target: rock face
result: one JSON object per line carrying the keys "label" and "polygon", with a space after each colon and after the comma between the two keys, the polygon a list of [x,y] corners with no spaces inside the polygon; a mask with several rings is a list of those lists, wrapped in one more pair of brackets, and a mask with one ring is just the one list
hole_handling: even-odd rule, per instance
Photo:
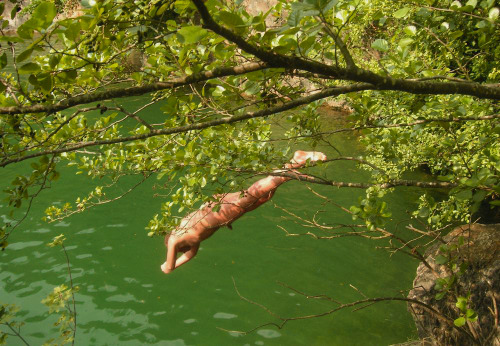
{"label": "rock face", "polygon": [[[29,19],[31,17],[28,15],[22,16],[18,15],[13,19],[11,19],[11,12],[14,7],[18,6],[18,4],[5,0],[5,7],[3,15],[4,19],[8,19],[9,25],[4,29],[8,32],[11,32],[17,30],[17,28]],[[62,20],[66,18],[72,18],[77,17],[83,14],[83,8],[79,0],[68,0],[65,4],[63,11],[57,15],[56,20]],[[20,7],[19,9],[28,4],[29,4],[29,1],[18,1]]]}
{"label": "rock face", "polygon": [[16,30],[21,24],[25,22],[28,18],[20,17],[22,16],[17,16],[13,19],[11,19],[11,13],[12,9],[18,5],[13,3],[9,1],[5,1],[5,6],[3,15],[3,19],[7,19],[9,23],[5,30],[8,31]]}
{"label": "rock face", "polygon": [[[450,252],[450,256],[458,266],[463,263],[467,263],[467,268],[463,275],[459,276],[450,293],[440,300],[435,297],[438,292],[435,288],[436,279],[449,277],[452,273],[447,266],[436,263],[436,257],[443,254],[439,249],[440,244],[430,247],[426,253],[426,259],[432,270],[428,267],[421,263],[417,270],[417,274],[408,298],[423,302],[449,318],[448,320],[438,317],[421,306],[414,304],[409,304],[409,310],[415,321],[423,345],[500,345],[500,332],[498,312],[500,308],[500,258],[499,254],[500,246],[500,224],[485,225],[479,224],[473,224],[459,227],[443,238],[448,245],[458,244],[459,237],[463,237],[464,243],[458,249]],[[465,297],[470,294],[468,307],[473,309],[478,315],[477,321],[468,323],[460,328],[456,328],[453,323],[454,319],[460,317],[460,311],[456,305],[456,296]]]}
{"label": "rock face", "polygon": [[[241,4],[250,15],[255,16],[259,15],[261,13],[266,13],[271,7],[275,6],[278,2],[277,0],[262,0],[256,1],[248,0],[244,0]],[[283,21],[286,16],[282,16],[279,18],[274,18],[271,16],[266,17],[266,26],[271,28],[279,24]]]}

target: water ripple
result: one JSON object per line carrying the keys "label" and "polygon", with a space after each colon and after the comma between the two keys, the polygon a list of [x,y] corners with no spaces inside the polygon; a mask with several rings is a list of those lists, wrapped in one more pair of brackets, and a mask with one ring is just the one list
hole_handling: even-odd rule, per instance
{"label": "water ripple", "polygon": [[74,234],[80,235],[78,234],[90,234],[95,232],[95,228],[88,228],[83,230],[82,230]]}
{"label": "water ripple", "polygon": [[220,319],[232,319],[238,317],[237,315],[228,313],[221,312],[217,312],[219,313],[214,314],[213,318]]}
{"label": "water ripple", "polygon": [[9,244],[9,250],[21,250],[26,248],[31,247],[37,246],[43,243],[42,241],[30,241],[28,242],[19,242],[11,244]]}
{"label": "water ripple", "polygon": [[130,301],[136,302],[137,300],[132,294],[128,293],[126,294],[118,294],[107,298],[106,301],[111,302],[132,302]]}
{"label": "water ripple", "polygon": [[23,256],[16,258],[9,262],[12,264],[21,264],[28,263],[28,257],[26,256]]}
{"label": "water ripple", "polygon": [[41,228],[37,229],[31,232],[34,233],[47,233],[51,231],[50,229],[46,228]]}
{"label": "water ripple", "polygon": [[272,338],[277,338],[281,336],[282,335],[278,332],[274,330],[270,329],[261,329],[256,333],[258,334],[265,338],[269,339]]}

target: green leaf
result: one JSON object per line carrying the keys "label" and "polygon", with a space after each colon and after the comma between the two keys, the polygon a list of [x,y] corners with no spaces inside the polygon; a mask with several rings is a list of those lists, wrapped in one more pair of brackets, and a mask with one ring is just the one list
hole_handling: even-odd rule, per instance
{"label": "green leaf", "polygon": [[459,327],[463,327],[461,326],[465,325],[466,321],[465,317],[460,317],[454,320],[454,322],[455,326]]}
{"label": "green leaf", "polygon": [[422,218],[424,218],[428,217],[430,212],[429,208],[428,208],[424,206],[423,207],[422,206],[418,212],[418,216]]}
{"label": "green leaf", "polygon": [[16,36],[0,36],[0,41],[11,42],[23,42],[25,41],[21,38]]}
{"label": "green leaf", "polygon": [[474,321],[476,321],[478,317],[477,313],[473,310],[471,309],[467,309],[466,314],[466,316],[467,320]]}
{"label": "green leaf", "polygon": [[403,48],[413,43],[415,41],[411,38],[404,38],[400,40],[399,45],[399,46]]}
{"label": "green leaf", "polygon": [[466,4],[466,6],[472,6],[470,7],[475,8],[477,5],[477,0],[469,0]]}
{"label": "green leaf", "polygon": [[448,263],[448,258],[442,255],[438,255],[437,257],[436,255],[435,262],[438,264],[443,265],[447,263]]}
{"label": "green leaf", "polygon": [[338,2],[338,0],[319,0],[319,7],[323,13],[327,12],[328,11],[334,7]]}
{"label": "green leaf", "polygon": [[19,11],[21,6],[17,5],[13,7],[11,11],[11,19],[14,19]]}
{"label": "green leaf", "polygon": [[37,29],[45,29],[52,24],[53,20],[57,14],[57,11],[54,3],[45,1],[39,4],[35,9],[33,13],[32,18],[36,20],[38,25]]}
{"label": "green leaf", "polygon": [[389,46],[387,41],[384,39],[378,39],[374,41],[371,46],[372,48],[382,52],[386,52],[389,50]]}
{"label": "green leaf", "polygon": [[70,24],[64,32],[64,36],[70,41],[74,42],[77,38],[80,32],[81,26],[79,22],[75,22],[75,23]]}
{"label": "green leaf", "polygon": [[458,308],[463,312],[465,312],[467,307],[467,299],[464,297],[459,297],[457,298],[456,307]]}
{"label": "green leaf", "polygon": [[17,62],[21,62],[25,60],[30,57],[33,51],[32,47],[31,49],[27,49],[19,54],[16,60]]}
{"label": "green leaf", "polygon": [[0,5],[0,15],[2,15],[4,11],[5,5],[6,4],[2,3]]}
{"label": "green leaf", "polygon": [[409,36],[414,36],[416,34],[417,30],[416,26],[411,25],[404,28],[404,30],[405,34]]}
{"label": "green leaf", "polygon": [[495,7],[490,9],[488,17],[492,20],[494,21],[498,19],[500,13],[500,9],[497,7]]}
{"label": "green leaf", "polygon": [[455,31],[454,31],[450,34],[450,38],[452,39],[456,39],[462,36],[463,35],[463,31],[459,30]]}
{"label": "green leaf", "polygon": [[53,69],[57,66],[61,58],[61,56],[60,55],[52,54],[49,60],[49,66]]}
{"label": "green leaf", "polygon": [[235,28],[244,26],[245,24],[241,17],[237,15],[234,13],[225,11],[221,11],[219,14],[219,18],[223,23],[232,28]]}
{"label": "green leaf", "polygon": [[30,25],[33,23],[29,21],[31,20],[29,20],[17,28],[17,32],[18,36],[25,39],[31,39],[33,38],[34,28]]}
{"label": "green leaf", "polygon": [[488,21],[483,20],[479,22],[476,25],[477,28],[482,29],[488,27],[489,24]]}
{"label": "green leaf", "polygon": [[39,84],[38,79],[32,74],[31,74],[28,79],[29,83],[33,85],[34,86],[38,86]]}
{"label": "green leaf", "polygon": [[459,200],[463,200],[461,201],[470,200],[472,197],[472,191],[470,190],[463,190],[459,192],[454,196]]}
{"label": "green leaf", "polygon": [[190,44],[195,43],[199,41],[208,34],[208,31],[200,27],[196,26],[185,26],[178,30],[177,35],[178,38],[181,43]]}
{"label": "green leaf", "polygon": [[404,7],[394,13],[394,18],[398,18],[396,19],[402,18],[406,16],[410,10],[410,8],[408,7]]}
{"label": "green leaf", "polygon": [[77,71],[75,70],[68,70],[70,71],[66,71],[59,74],[58,76],[66,82],[71,82],[75,80],[77,76]]}
{"label": "green leaf", "polygon": [[40,70],[40,66],[38,64],[31,62],[24,65],[19,68],[19,73],[24,74],[35,72],[36,72]]}
{"label": "green leaf", "polygon": [[170,2],[166,2],[168,3],[163,4],[158,10],[156,13],[157,16],[161,16],[168,8],[170,6]]}
{"label": "green leaf", "polygon": [[447,292],[445,291],[441,292],[440,292],[435,295],[435,299],[438,300],[439,300],[443,299]]}
{"label": "green leaf", "polygon": [[488,192],[483,190],[479,190],[475,192],[472,198],[474,202],[481,202],[487,196]]}
{"label": "green leaf", "polygon": [[0,69],[2,69],[6,66],[7,66],[8,61],[7,58],[7,54],[4,52],[0,57]]}
{"label": "green leaf", "polygon": [[301,16],[305,17],[306,16],[313,16],[318,15],[320,14],[319,7],[318,3],[310,3],[316,1],[308,1],[300,2],[296,1],[291,4],[292,8],[292,11],[298,11],[302,12]]}
{"label": "green leaf", "polygon": [[46,77],[42,79],[38,79],[39,84],[41,87],[43,91],[47,92],[47,93],[51,91],[53,87],[53,80],[51,75],[47,75]]}
{"label": "green leaf", "polygon": [[287,23],[290,27],[295,27],[299,26],[301,20],[303,16],[303,12],[300,10],[294,10],[293,12],[292,10],[288,18]]}

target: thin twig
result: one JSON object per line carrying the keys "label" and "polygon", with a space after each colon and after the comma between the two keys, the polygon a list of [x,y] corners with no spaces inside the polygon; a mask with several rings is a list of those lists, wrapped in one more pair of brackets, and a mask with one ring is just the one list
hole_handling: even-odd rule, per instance
{"label": "thin twig", "polygon": [[9,322],[5,322],[4,324],[14,333],[14,335],[18,337],[24,344],[29,346],[29,343],[24,339],[20,333],[21,332],[16,331]]}
{"label": "thin twig", "polygon": [[73,316],[73,326],[74,324],[73,332],[72,345],[74,345],[76,333],[77,325],[77,318],[76,305],[74,293],[74,288],[71,270],[69,258],[67,251],[63,243],[61,243],[61,245],[65,255],[67,264],[67,268],[70,281],[71,290],[73,306],[73,311],[70,310],[72,309],[68,309],[72,312]]}

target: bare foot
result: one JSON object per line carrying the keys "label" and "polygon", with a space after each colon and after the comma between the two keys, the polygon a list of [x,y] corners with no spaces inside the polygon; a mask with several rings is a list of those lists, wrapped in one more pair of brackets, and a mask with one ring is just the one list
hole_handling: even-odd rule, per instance
{"label": "bare foot", "polygon": [[161,270],[166,274],[170,273],[172,271],[168,269],[167,268],[167,264],[165,261],[161,266]]}
{"label": "bare foot", "polygon": [[320,161],[324,161],[327,159],[326,155],[321,152],[312,151],[306,152],[308,151],[300,151],[300,150],[295,152],[294,156],[291,161],[292,166],[290,167],[292,168],[296,168],[304,166],[309,159],[311,162]]}

